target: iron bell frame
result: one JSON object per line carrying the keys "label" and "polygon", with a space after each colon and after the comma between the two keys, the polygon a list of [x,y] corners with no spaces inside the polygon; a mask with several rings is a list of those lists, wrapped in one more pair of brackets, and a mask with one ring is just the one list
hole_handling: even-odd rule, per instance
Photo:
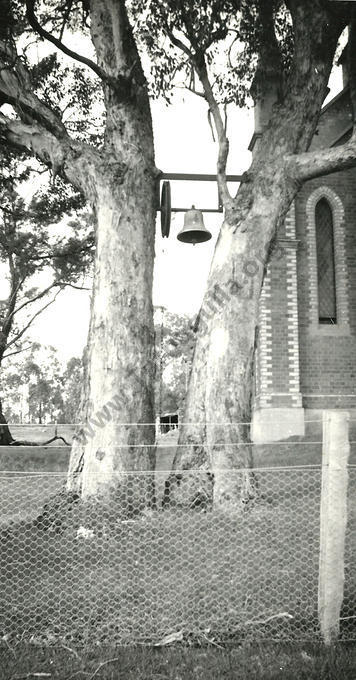
{"label": "iron bell frame", "polygon": [[[168,238],[170,233],[171,212],[186,212],[191,209],[191,206],[183,207],[175,207],[171,205],[171,197],[170,180],[175,181],[211,181],[217,183],[217,175],[211,174],[181,173],[162,173],[157,177],[157,209],[161,214],[161,233],[163,238]],[[218,190],[218,204],[216,208],[212,208],[196,207],[203,213],[223,213],[223,208],[222,199]],[[226,181],[235,183],[241,182],[242,175],[226,175]]]}

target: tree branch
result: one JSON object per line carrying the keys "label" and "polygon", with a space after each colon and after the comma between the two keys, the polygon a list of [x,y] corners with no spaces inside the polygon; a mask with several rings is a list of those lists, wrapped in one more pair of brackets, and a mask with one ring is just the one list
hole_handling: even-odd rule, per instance
{"label": "tree branch", "polygon": [[270,0],[260,0],[259,5],[259,12],[260,34],[258,38],[259,47],[258,52],[258,62],[256,71],[251,88],[251,94],[255,102],[260,98],[265,96],[271,86],[271,81],[281,82],[283,74],[281,51],[275,33],[274,17],[275,3]]}
{"label": "tree branch", "polygon": [[66,283],[65,285],[66,287],[70,287],[77,290],[91,290],[91,288],[89,287],[81,286],[77,286],[71,283]]}
{"label": "tree branch", "polygon": [[[7,311],[2,328],[2,332],[3,338],[7,340],[12,328],[13,322],[13,311],[15,307],[19,291],[23,282],[22,279],[17,280],[16,272],[14,270],[12,259],[12,253],[9,253],[8,258],[9,265],[11,273],[11,290],[10,295],[7,302]],[[7,345],[5,345],[6,350]]]}
{"label": "tree branch", "polygon": [[219,190],[222,200],[225,205],[232,199],[227,185],[226,176],[226,167],[229,150],[229,142],[226,133],[226,127],[224,123],[216,100],[213,92],[204,59],[201,63],[195,62],[195,67],[202,85],[204,92],[205,98],[209,106],[209,109],[213,118],[217,134],[218,143],[219,149],[217,163],[217,178]]}
{"label": "tree branch", "polygon": [[67,133],[64,125],[58,116],[34,94],[29,73],[16,52],[14,48],[10,48],[8,43],[0,42],[0,91],[3,100],[12,105],[24,122],[31,122],[36,121],[59,138],[66,136]]}
{"label": "tree branch", "polygon": [[16,303],[17,296],[22,286],[26,279],[25,275],[24,277],[20,278],[16,286],[12,292],[11,292],[9,300],[10,304],[12,304],[13,299]]}
{"label": "tree branch", "polygon": [[278,81],[274,80],[275,94],[278,100],[272,107],[269,120],[265,122],[260,141],[258,156],[260,160],[278,152],[282,160],[291,155],[299,152],[303,153],[308,149],[318,122],[322,105],[325,98],[334,56],[339,37],[344,27],[343,13],[333,16],[329,10],[332,5],[350,4],[334,2],[327,0],[317,0],[312,4],[307,0],[285,0],[292,17],[294,37],[294,49],[292,63],[282,90],[278,88]]}
{"label": "tree branch", "polygon": [[348,69],[350,93],[351,105],[352,106],[353,124],[355,129],[356,115],[356,7],[353,5],[351,12],[351,21],[349,29],[348,50]]}
{"label": "tree branch", "polygon": [[37,123],[27,124],[18,119],[11,119],[5,116],[0,111],[0,134],[10,144],[23,150],[28,151],[38,157],[42,162],[58,171],[59,168],[63,165],[65,156],[63,146],[58,141],[56,136],[40,126]]}
{"label": "tree branch", "polygon": [[319,1],[311,4],[309,0],[286,0],[286,5],[289,9],[292,20],[294,33],[293,76],[293,87],[305,88],[305,79],[312,75],[314,70],[322,68],[324,62],[328,63],[327,55],[331,52],[333,58],[338,38],[350,20],[350,2],[334,2],[329,0]]}
{"label": "tree branch", "polygon": [[113,82],[120,82],[126,95],[130,95],[133,83],[145,87],[146,81],[128,17],[124,0],[101,0],[101,2],[90,2],[91,33],[96,52],[98,63],[102,69],[106,71]]}
{"label": "tree branch", "polygon": [[44,297],[49,291],[58,286],[62,289],[66,287],[70,287],[79,290],[90,290],[90,288],[82,286],[77,286],[69,282],[58,281],[53,283],[37,295],[23,303],[18,307],[11,312],[7,317],[7,320],[14,316],[25,307],[31,304]]}
{"label": "tree branch", "polygon": [[194,57],[193,53],[189,49],[180,39],[176,37],[166,21],[164,23],[164,30],[174,46],[187,55],[192,64],[193,62],[194,64]]}
{"label": "tree branch", "polygon": [[350,140],[345,144],[331,148],[318,150],[316,151],[297,154],[286,158],[286,171],[296,182],[303,182],[310,179],[319,177],[356,166],[356,136],[355,130]]}
{"label": "tree branch", "polygon": [[26,151],[37,157],[40,161],[52,169],[54,176],[62,171],[70,182],[87,196],[90,183],[91,170],[95,175],[95,165],[98,159],[98,152],[87,144],[72,139],[67,135],[59,137],[36,122],[28,123],[18,119],[10,119],[0,112],[0,137],[10,145]]}
{"label": "tree branch", "polygon": [[30,345],[26,347],[10,353],[8,354],[4,354],[2,358],[4,359],[17,354],[30,350],[32,347],[32,345]]}
{"label": "tree branch", "polygon": [[99,155],[96,149],[85,143],[71,138],[59,116],[34,94],[30,74],[11,44],[0,40],[0,103],[6,102],[12,105],[19,118],[13,119],[0,113],[0,143],[3,139],[9,144],[34,155],[45,165],[52,169],[54,176],[62,171],[70,182],[88,196],[88,176],[98,160]]}
{"label": "tree branch", "polygon": [[63,36],[65,28],[71,12],[73,3],[73,0],[69,0],[67,4],[67,7],[65,11],[59,35],[59,40],[62,41]]}
{"label": "tree branch", "polygon": [[198,91],[194,88],[189,85],[184,85],[186,86],[176,86],[177,89],[183,89],[187,90],[195,95],[204,99],[205,99],[205,96],[203,92],[200,92]]}
{"label": "tree branch", "polygon": [[6,348],[7,349],[19,340],[24,334],[32,324],[35,319],[47,308],[52,304],[54,303],[59,293],[60,293],[64,286],[62,286],[58,292],[57,290],[57,292],[53,299],[40,309],[30,320],[20,333],[18,333],[16,337],[9,343],[8,344]]}
{"label": "tree branch", "polygon": [[21,304],[20,306],[13,310],[13,312],[9,315],[10,317],[14,316],[21,310],[28,305],[33,303],[45,296],[47,293],[55,287],[62,286],[63,288],[64,284],[61,282],[54,282],[40,293],[32,298]]}
{"label": "tree branch", "polygon": [[35,0],[26,0],[26,15],[30,25],[36,33],[53,44],[66,55],[87,66],[96,73],[100,79],[106,82],[111,79],[109,77],[101,67],[92,60],[81,55],[67,47],[58,39],[41,26],[35,14]]}
{"label": "tree branch", "polygon": [[196,72],[199,78],[203,88],[203,93],[199,93],[190,87],[187,88],[195,94],[204,97],[208,104],[216,129],[219,149],[217,163],[217,178],[220,195],[224,204],[232,200],[226,181],[226,167],[229,150],[229,142],[226,133],[226,127],[223,121],[209,78],[204,54],[197,51],[194,54],[180,39],[176,37],[166,20],[164,23],[164,30],[170,40],[174,46],[187,55],[189,60]]}

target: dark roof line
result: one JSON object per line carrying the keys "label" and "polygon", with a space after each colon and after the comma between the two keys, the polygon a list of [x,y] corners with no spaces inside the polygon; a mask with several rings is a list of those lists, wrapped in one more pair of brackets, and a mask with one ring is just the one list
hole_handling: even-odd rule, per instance
{"label": "dark roof line", "polygon": [[349,89],[349,85],[347,85],[321,109],[320,115],[321,115],[336,103]]}
{"label": "dark roof line", "polygon": [[330,143],[330,147],[333,147],[345,134],[353,129],[353,125],[354,124],[350,123],[341,131],[343,132],[339,133],[337,137]]}
{"label": "dark roof line", "polygon": [[348,57],[348,42],[347,42],[343,49],[341,54],[337,62],[337,65],[341,65],[341,64],[345,63]]}

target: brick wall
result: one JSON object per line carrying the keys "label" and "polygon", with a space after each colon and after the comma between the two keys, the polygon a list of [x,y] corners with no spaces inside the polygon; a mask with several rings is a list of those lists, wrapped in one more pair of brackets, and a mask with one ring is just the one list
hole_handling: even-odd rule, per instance
{"label": "brick wall", "polygon": [[295,213],[293,204],[290,210],[285,222],[279,229],[276,243],[268,268],[263,289],[260,307],[260,333],[256,364],[257,368],[255,408],[269,408],[273,407],[286,408],[301,406],[301,399],[299,389],[299,348],[296,253],[297,243],[295,236]]}
{"label": "brick wall", "polygon": [[[307,408],[344,408],[356,406],[356,170],[352,169],[307,182],[300,191],[295,201],[296,219],[296,235],[300,242],[297,255],[300,370],[301,390],[303,397],[303,405]],[[313,243],[314,231],[313,217],[316,202],[323,195],[328,200],[333,210],[336,271],[337,305],[337,324],[333,326],[318,324],[317,278],[315,254]],[[316,395],[334,395],[321,397]]]}
{"label": "brick wall", "polygon": [[[260,314],[260,332],[256,363],[255,409],[293,407],[302,406],[307,409],[344,408],[356,408],[356,168],[307,182],[302,188],[277,236],[278,253],[271,259],[261,301]],[[315,205],[322,196],[328,200],[333,212],[335,252],[335,265],[337,296],[337,322],[335,326],[319,325],[315,230]],[[312,141],[311,149],[338,144],[350,127],[351,113],[349,94],[346,88],[324,108],[319,120],[317,132]]]}

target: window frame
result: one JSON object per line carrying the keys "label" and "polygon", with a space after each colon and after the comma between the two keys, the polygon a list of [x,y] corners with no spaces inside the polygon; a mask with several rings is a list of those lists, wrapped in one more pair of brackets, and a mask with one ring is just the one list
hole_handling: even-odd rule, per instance
{"label": "window frame", "polygon": [[[344,208],[340,198],[333,189],[326,185],[322,185],[310,193],[306,203],[306,224],[308,271],[308,305],[309,333],[316,335],[350,335],[346,254]],[[336,302],[336,324],[326,324],[320,323],[319,314],[317,250],[316,237],[316,206],[323,197],[328,203],[332,213],[333,231],[335,284]]]}
{"label": "window frame", "polygon": [[[319,325],[337,325],[338,318],[337,299],[336,273],[335,250],[335,244],[334,223],[332,207],[326,197],[321,196],[315,205],[315,213],[314,217],[315,223],[316,253],[318,288],[318,319]],[[327,226],[328,231],[327,235],[330,243],[330,250],[327,254],[328,260],[330,259],[330,267],[331,271],[330,280],[330,291],[333,298],[333,315],[321,316],[321,287],[320,278],[321,262],[319,262],[319,249],[318,239],[325,235],[325,226],[318,221],[318,207],[324,203],[328,211],[328,221],[330,216],[330,222]]]}

